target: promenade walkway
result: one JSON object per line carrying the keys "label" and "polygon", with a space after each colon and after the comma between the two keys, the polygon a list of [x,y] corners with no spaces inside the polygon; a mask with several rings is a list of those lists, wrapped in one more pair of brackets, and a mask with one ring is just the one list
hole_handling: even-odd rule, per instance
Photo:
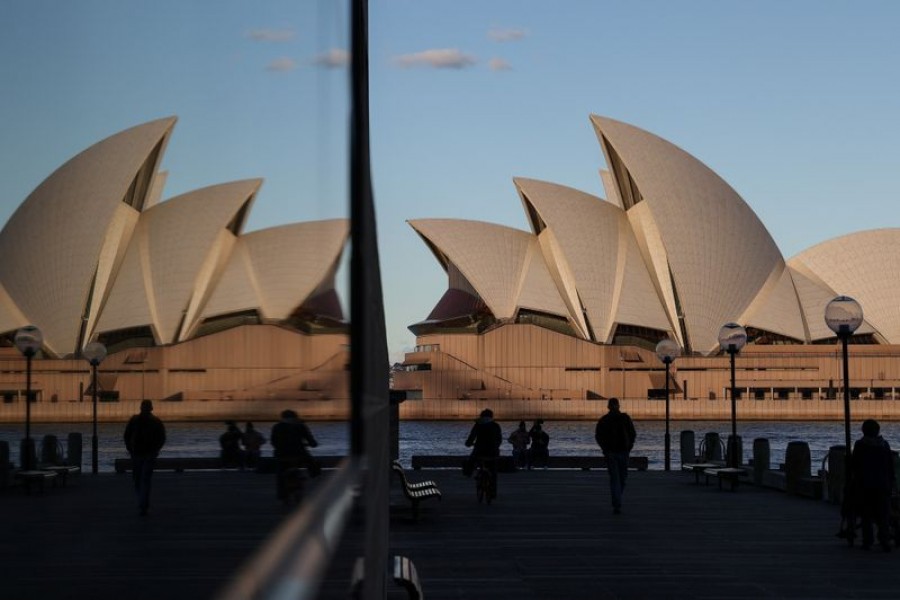
{"label": "promenade walkway", "polygon": [[[622,515],[611,514],[604,471],[537,471],[501,475],[499,499],[491,507],[476,503],[473,483],[456,471],[409,472],[412,479],[437,479],[444,498],[423,503],[419,522],[413,522],[408,504],[393,484],[391,518],[392,553],[409,556],[416,564],[427,598],[574,598],[900,598],[900,549],[888,554],[848,547],[833,535],[839,526],[836,506],[743,485],[735,493],[695,484],[690,473],[632,472]],[[0,492],[0,598],[193,598],[211,598],[288,513],[274,499],[273,476],[234,472],[157,473],[150,516],[138,518],[127,475],[84,475],[73,485],[28,497],[20,488]],[[322,598],[346,598],[347,580],[362,532],[353,526],[323,585]],[[403,596],[391,583],[391,598]]]}

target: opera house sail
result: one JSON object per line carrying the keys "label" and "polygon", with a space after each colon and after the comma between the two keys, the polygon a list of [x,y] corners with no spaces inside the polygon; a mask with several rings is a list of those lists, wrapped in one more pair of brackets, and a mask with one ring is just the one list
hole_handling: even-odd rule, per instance
{"label": "opera house sail", "polygon": [[745,326],[750,342],[738,358],[737,395],[745,418],[774,419],[841,418],[839,348],[823,317],[826,304],[839,293],[856,297],[867,317],[852,339],[854,356],[850,395],[859,402],[872,404],[870,415],[900,415],[892,400],[900,400],[900,314],[896,310],[900,229],[856,233],[818,245],[786,261],[763,223],[733,188],[697,158],[652,133],[606,117],[589,117],[607,167],[600,172],[606,198],[549,182],[517,177],[513,179],[531,231],[476,221],[452,219],[416,219],[409,222],[448,275],[448,289],[425,319],[410,326],[418,344],[393,371],[393,388],[407,396],[400,413],[407,418],[469,418],[487,402],[501,418],[594,418],[604,410],[604,399],[617,395],[635,417],[661,418],[664,377],[653,349],[660,340],[672,339],[684,350],[674,367],[674,418],[727,418],[730,409],[727,361],[718,345],[718,331],[728,321]]}
{"label": "opera house sail", "polygon": [[36,358],[35,419],[80,421],[89,413],[90,372],[80,352],[88,342],[101,341],[109,350],[98,381],[106,421],[127,418],[142,399],[170,401],[165,411],[174,419],[273,418],[281,408],[308,400],[302,411],[310,418],[344,418],[348,411],[348,330],[335,281],[350,231],[347,219],[299,222],[246,232],[246,223],[264,180],[250,179],[217,184],[163,199],[167,174],[159,168],[178,119],[168,116],[115,134],[84,150],[53,172],[24,200],[0,233],[0,362],[11,377],[0,383],[0,421],[20,421],[25,386],[21,356],[12,344],[17,329],[34,324],[43,332],[43,345]]}

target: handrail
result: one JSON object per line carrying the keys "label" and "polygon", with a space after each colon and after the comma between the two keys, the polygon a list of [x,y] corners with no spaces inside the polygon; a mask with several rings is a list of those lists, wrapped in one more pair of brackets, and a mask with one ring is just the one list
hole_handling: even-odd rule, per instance
{"label": "handrail", "polygon": [[307,499],[304,506],[279,527],[250,561],[246,562],[238,574],[218,596],[218,600],[278,600],[282,599],[303,600],[314,598],[320,583],[340,540],[353,504],[354,492],[363,475],[359,458],[347,457],[342,462],[334,476],[330,478]]}

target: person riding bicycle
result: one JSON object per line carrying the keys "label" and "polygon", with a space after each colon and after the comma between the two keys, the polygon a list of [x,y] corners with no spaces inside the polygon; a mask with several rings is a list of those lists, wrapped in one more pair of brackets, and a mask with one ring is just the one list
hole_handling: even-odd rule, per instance
{"label": "person riding bicycle", "polygon": [[469,474],[473,470],[477,461],[481,460],[491,476],[492,488],[496,497],[497,483],[496,458],[500,456],[500,450],[503,440],[501,428],[493,419],[493,413],[491,409],[485,408],[473,426],[465,443],[465,447],[473,447],[469,460]]}

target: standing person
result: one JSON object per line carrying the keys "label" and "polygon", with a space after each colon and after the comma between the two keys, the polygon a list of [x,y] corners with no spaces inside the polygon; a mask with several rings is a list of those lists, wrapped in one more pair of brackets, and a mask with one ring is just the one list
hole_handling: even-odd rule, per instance
{"label": "standing person", "polygon": [[613,397],[608,400],[608,413],[598,420],[595,430],[595,439],[607,460],[607,465],[609,476],[611,497],[614,514],[621,514],[622,495],[626,484],[629,454],[634,444],[636,437],[636,432],[632,420],[628,414],[620,411],[619,399]]}
{"label": "standing person", "polygon": [[142,400],[140,407],[140,413],[131,417],[125,429],[123,437],[126,448],[131,457],[134,488],[138,501],[139,512],[142,517],[148,514],[152,477],[156,459],[166,440],[166,431],[162,421],[152,413],[153,409],[152,400]]}
{"label": "standing person", "polygon": [[528,460],[528,448],[530,441],[530,437],[526,427],[525,421],[519,421],[518,429],[511,434],[507,440],[513,447],[512,454],[516,469],[526,468]]}
{"label": "standing person", "polygon": [[246,463],[249,468],[256,468],[261,454],[261,447],[266,443],[266,439],[259,431],[255,429],[252,422],[247,422],[242,437],[245,453]]}
{"label": "standing person", "polygon": [[300,420],[296,412],[292,410],[284,410],[281,414],[281,420],[272,427],[270,438],[277,464],[277,498],[284,502],[289,502],[289,492],[287,478],[287,472],[292,469],[306,467],[312,477],[317,477],[321,468],[306,448],[318,446],[318,442],[304,422]]}
{"label": "standing person", "polygon": [[894,479],[893,458],[889,445],[879,433],[880,427],[877,421],[869,419],[862,423],[863,437],[855,442],[851,459],[851,482],[853,492],[856,496],[856,506],[862,521],[862,549],[869,549],[874,541],[873,524],[877,525],[879,543],[885,552],[891,551],[889,526],[890,498]]}
{"label": "standing person", "polygon": [[484,464],[491,476],[492,487],[494,491],[492,496],[496,496],[497,482],[496,458],[500,456],[500,449],[503,440],[501,427],[493,419],[493,411],[487,407],[481,413],[472,428],[468,437],[465,442],[465,447],[473,447],[469,460],[468,472],[471,473],[477,460],[485,458]]}
{"label": "standing person", "polygon": [[243,469],[243,457],[241,447],[240,447],[243,435],[237,426],[234,421],[226,421],[226,431],[219,437],[220,449],[220,459],[223,467],[239,467]]}
{"label": "standing person", "polygon": [[531,447],[529,453],[529,460],[528,469],[542,467],[546,469],[549,457],[549,445],[550,437],[543,429],[543,419],[536,419],[533,423],[532,427],[529,432],[529,436],[531,440]]}

